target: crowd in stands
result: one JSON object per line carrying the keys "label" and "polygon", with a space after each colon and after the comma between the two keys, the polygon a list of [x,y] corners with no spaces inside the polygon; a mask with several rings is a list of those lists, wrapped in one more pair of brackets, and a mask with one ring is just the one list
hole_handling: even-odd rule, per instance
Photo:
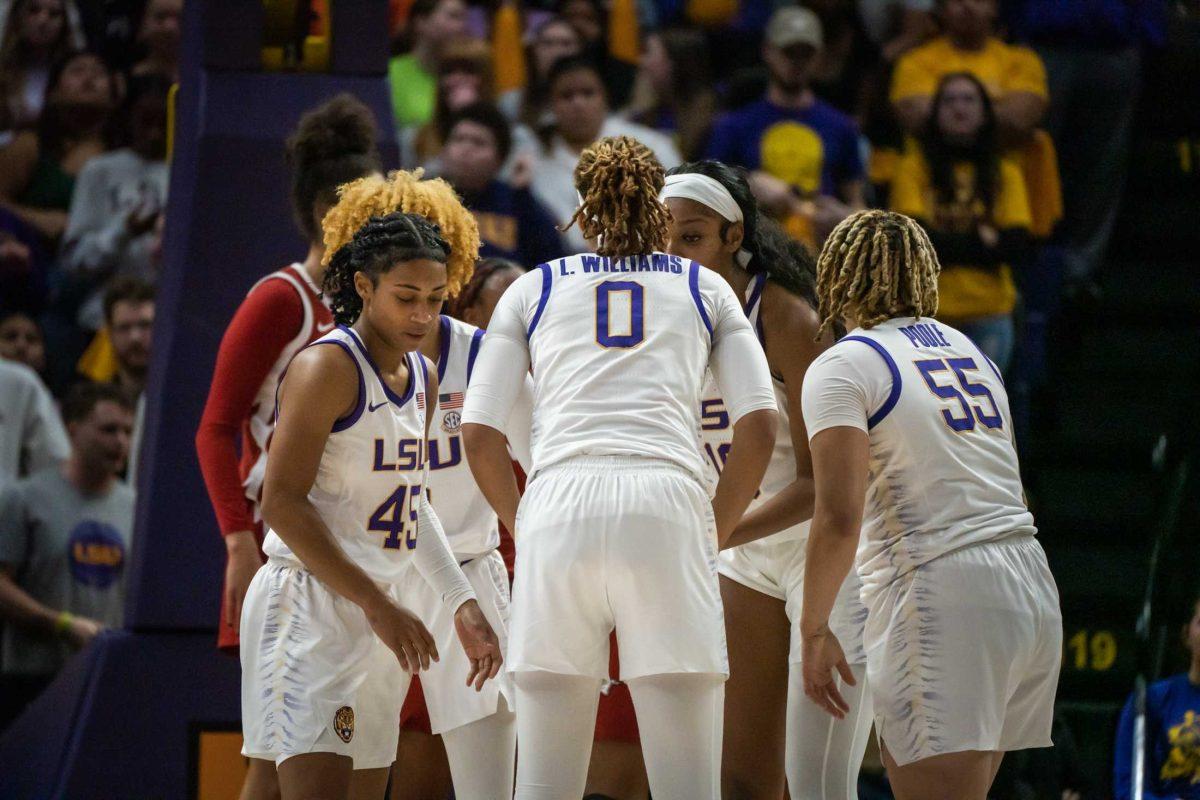
{"label": "crowd in stands", "polygon": [[[531,266],[588,247],[577,225],[563,231],[579,203],[571,178],[579,152],[599,137],[626,134],[645,142],[667,169],[690,160],[717,159],[744,168],[761,207],[810,249],[852,210],[877,205],[912,215],[928,230],[942,260],[940,317],[972,336],[1003,371],[1018,369],[1028,319],[1066,297],[1092,298],[1122,192],[1142,57],[1166,36],[1164,0],[756,0],[528,0],[520,5],[452,0],[392,0],[391,100],[403,168],[420,168],[451,181],[479,222],[483,254]],[[167,101],[179,71],[182,0],[0,0],[0,619],[4,621],[0,698],[26,697],[104,626],[120,625],[122,573],[132,525],[138,411],[148,365],[167,188]],[[1063,280],[1053,299],[1024,288],[1047,286],[1047,271]],[[0,707],[0,728],[17,709]]]}
{"label": "crowd in stands", "polygon": [[138,432],[153,335],[155,291],[167,190],[166,117],[169,90],[177,80],[182,0],[88,3],[67,0],[6,0],[0,3],[0,616],[0,729],[51,679],[71,655],[105,628],[122,626],[125,574],[132,532]]}

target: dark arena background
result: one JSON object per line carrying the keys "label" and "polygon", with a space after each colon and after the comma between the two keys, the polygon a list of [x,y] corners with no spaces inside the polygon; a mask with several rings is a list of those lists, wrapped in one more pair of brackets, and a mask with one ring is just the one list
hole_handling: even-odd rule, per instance
{"label": "dark arena background", "polygon": [[[1148,685],[1189,668],[1179,631],[1193,617],[1200,581],[1200,496],[1196,457],[1200,354],[1200,8],[1195,2],[1000,2],[995,30],[1009,41],[1027,41],[1042,54],[1050,74],[1049,110],[1038,131],[1054,125],[1061,176],[1028,186],[1036,228],[1040,190],[1061,192],[1061,206],[1015,269],[1014,345],[1006,374],[1028,500],[1060,591],[1065,629],[1053,751],[1028,751],[1010,758],[1011,782],[994,790],[994,798],[1113,798],[1114,751],[1121,711],[1129,700],[1135,713]],[[302,114],[340,92],[350,92],[374,112],[384,169],[416,167],[394,113],[388,61],[405,46],[404,15],[413,2],[335,0],[314,4],[268,0],[185,0],[169,118],[169,177],[151,361],[145,391],[132,540],[124,566],[125,621],[96,635],[0,733],[0,799],[237,798],[242,778],[239,663],[215,647],[226,554],[197,460],[195,439],[223,332],[250,287],[269,270],[290,263],[307,249],[291,216],[284,144]],[[517,3],[488,0],[468,5],[472,33],[490,43],[496,89],[518,85],[510,63],[532,34],[500,30],[512,21],[592,7],[608,37],[599,43],[610,80],[625,96],[609,100],[613,113],[637,105],[629,90],[639,72],[639,46],[655,29],[694,28],[709,48],[710,115],[756,101],[767,84],[759,62],[759,40],[775,6],[809,5],[825,23],[825,42],[874,93],[865,100],[831,80],[819,85],[851,106],[844,115],[858,126],[858,197],[841,196],[832,202],[887,206],[888,171],[903,151],[904,131],[887,117],[888,75],[899,69],[864,32],[863,0],[685,2],[676,0]],[[1125,67],[1116,67],[1111,92],[1125,94],[1128,132],[1107,155],[1072,149],[1105,121],[1086,110],[1104,102],[1104,90],[1054,72],[1085,69],[1091,52],[1133,53]],[[1136,7],[1150,15],[1152,30],[1096,41],[1045,23],[1038,15],[1071,5]],[[838,191],[777,177],[785,195],[762,196],[798,239],[820,247],[824,194]],[[1115,192],[1101,264],[1072,273],[1070,231],[1076,209],[1103,192]],[[1194,778],[1191,798],[1200,798],[1200,704],[1189,711],[1190,728],[1170,740]],[[859,786],[862,798],[891,798],[873,746]],[[959,1],[877,3],[923,9],[930,26],[916,37],[935,37],[938,12]],[[727,130],[714,127],[730,139],[722,159],[732,161],[761,130]],[[1119,160],[1124,169],[1101,169],[1105,186],[1072,158]],[[639,118],[654,128],[654,108],[687,117],[699,111],[659,101]],[[685,160],[714,151],[708,146],[680,143]],[[110,3],[76,0],[84,20]],[[793,142],[783,148],[785,161],[808,153]],[[33,303],[29,316],[47,313],[48,303]],[[56,360],[55,339],[47,337],[47,357]]]}

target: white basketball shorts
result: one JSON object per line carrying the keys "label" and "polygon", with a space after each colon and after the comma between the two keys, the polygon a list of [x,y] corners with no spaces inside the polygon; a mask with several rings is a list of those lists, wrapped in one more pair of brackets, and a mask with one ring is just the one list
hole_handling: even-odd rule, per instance
{"label": "white basketball shorts", "polygon": [[700,481],[671,462],[643,458],[579,457],[540,470],[528,487],[519,508],[515,538],[517,552],[508,662],[510,671],[540,671],[608,678],[610,633],[615,627],[620,653],[620,678],[626,680],[662,673],[728,673],[723,613],[716,570],[716,536],[712,508]]}
{"label": "white basketball shorts", "polygon": [[[399,715],[410,681],[393,652],[374,634],[361,608],[327,588],[303,567],[271,558],[254,577],[244,602],[241,619],[243,755],[280,763],[291,756],[317,752],[351,756],[355,770],[389,767],[395,759],[399,728]],[[403,605],[403,586],[389,590]],[[415,583],[425,584],[415,569],[408,572]]]}
{"label": "white basketball shorts", "polygon": [[[514,695],[510,677],[504,671],[494,680],[488,680],[479,692],[465,684],[470,665],[456,633],[453,613],[427,583],[422,580],[408,595],[408,607],[424,622],[435,639],[440,660],[420,675],[433,735],[439,734],[487,717],[498,711],[500,694],[505,696],[509,708],[514,709]],[[462,569],[474,589],[480,607],[499,639],[502,653],[507,649],[510,598],[507,572],[503,559],[496,550],[462,564]]]}
{"label": "white basketball shorts", "polygon": [[970,750],[1003,751],[1049,746],[1062,643],[1062,622],[1057,590],[1041,546],[1033,536],[1017,535],[1002,540],[965,547],[937,558],[913,570],[866,599],[869,612],[865,632],[869,689],[873,699],[876,729],[898,766],[937,755]]}
{"label": "white basketball shorts", "polygon": [[[722,551],[718,567],[720,574],[737,583],[785,602],[785,614],[790,624],[789,664],[801,663],[802,640],[799,634],[808,525],[804,523],[798,533],[788,531]],[[831,630],[837,637],[850,664],[864,664],[866,659],[863,647],[863,629],[866,618],[866,609],[859,597],[860,581],[852,570],[842,585],[832,610],[829,623]]]}

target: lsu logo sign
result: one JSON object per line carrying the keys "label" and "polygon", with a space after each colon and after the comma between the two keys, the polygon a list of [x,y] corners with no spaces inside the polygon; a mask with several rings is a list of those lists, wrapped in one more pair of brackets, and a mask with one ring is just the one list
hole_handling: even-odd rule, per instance
{"label": "lsu logo sign", "polygon": [[68,561],[73,579],[82,585],[106,590],[122,576],[126,546],[118,530],[108,523],[95,520],[83,520],[72,530],[68,540]]}

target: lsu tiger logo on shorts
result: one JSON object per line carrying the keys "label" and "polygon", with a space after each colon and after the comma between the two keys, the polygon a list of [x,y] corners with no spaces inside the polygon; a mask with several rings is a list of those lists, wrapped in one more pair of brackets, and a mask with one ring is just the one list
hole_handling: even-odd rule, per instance
{"label": "lsu tiger logo on shorts", "polygon": [[345,743],[349,743],[352,739],[354,734],[355,720],[355,716],[353,708],[349,706],[344,706],[335,711],[334,722],[334,728],[336,733]]}

